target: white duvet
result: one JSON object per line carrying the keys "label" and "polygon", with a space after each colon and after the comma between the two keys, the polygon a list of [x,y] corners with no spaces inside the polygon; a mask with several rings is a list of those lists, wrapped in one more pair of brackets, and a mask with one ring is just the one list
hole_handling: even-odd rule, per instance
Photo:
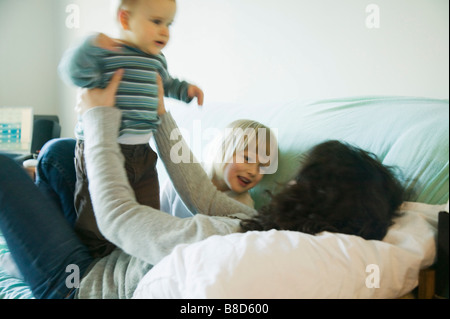
{"label": "white duvet", "polygon": [[261,299],[268,298],[396,298],[407,294],[417,286],[419,271],[433,264],[436,256],[436,241],[438,212],[445,209],[445,205],[429,205],[417,203],[404,203],[401,209],[405,215],[396,219],[383,241],[365,240],[356,236],[324,232],[314,236],[298,232],[284,231],[251,232],[211,237],[203,241],[189,245],[180,245],[143,277],[134,294],[134,298],[230,298],[234,299],[249,298]]}

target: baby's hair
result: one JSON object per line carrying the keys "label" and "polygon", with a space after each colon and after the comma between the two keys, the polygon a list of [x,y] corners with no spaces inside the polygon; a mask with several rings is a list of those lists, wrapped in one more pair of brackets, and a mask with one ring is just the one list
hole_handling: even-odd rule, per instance
{"label": "baby's hair", "polygon": [[[116,0],[116,3],[114,4],[115,8],[115,13],[117,18],[117,16],[120,10],[129,10],[135,6],[140,0]],[[177,0],[170,0],[174,2]]]}
{"label": "baby's hair", "polygon": [[129,10],[135,6],[140,0],[116,0],[115,9],[116,18],[118,15],[120,10]]}
{"label": "baby's hair", "polygon": [[[231,122],[222,132],[222,133],[208,144],[206,160],[204,164],[206,172],[211,178],[214,176],[221,178],[226,164],[230,162],[234,155],[245,150],[252,151],[259,155],[267,156],[270,164],[278,159],[278,150],[276,137],[271,129],[263,124],[253,120],[242,119]],[[262,150],[260,143],[264,144]]]}
{"label": "baby's hair", "polygon": [[[111,0],[111,11],[115,21],[118,21],[119,17],[120,10],[131,11],[140,1],[144,1],[142,0]],[[176,2],[176,0],[168,0],[171,1]]]}

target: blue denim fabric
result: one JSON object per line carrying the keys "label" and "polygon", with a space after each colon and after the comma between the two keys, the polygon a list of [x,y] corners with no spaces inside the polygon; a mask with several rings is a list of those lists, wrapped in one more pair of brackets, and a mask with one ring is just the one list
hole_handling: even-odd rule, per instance
{"label": "blue denim fabric", "polygon": [[[39,190],[22,167],[6,156],[0,155],[0,230],[5,238],[12,255],[25,280],[29,285],[35,297],[39,299],[57,299],[73,297],[74,286],[91,264],[93,260],[85,246],[81,243],[70,224],[66,219],[59,206]],[[78,274],[80,278],[72,277]]]}
{"label": "blue denim fabric", "polygon": [[67,220],[73,227],[77,216],[74,205],[74,196],[76,177],[74,162],[76,140],[68,138],[54,139],[46,143],[39,154],[38,163],[36,170],[36,184],[41,191],[62,210]]}

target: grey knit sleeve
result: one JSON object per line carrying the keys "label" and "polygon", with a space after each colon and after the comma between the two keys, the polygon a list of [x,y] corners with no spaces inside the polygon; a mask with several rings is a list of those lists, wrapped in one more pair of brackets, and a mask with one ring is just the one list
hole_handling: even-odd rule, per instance
{"label": "grey knit sleeve", "polygon": [[194,156],[183,138],[177,125],[170,113],[167,113],[161,117],[161,123],[155,135],[155,138],[159,154],[163,162],[175,188],[185,204],[192,211],[200,214],[220,216],[228,216],[233,215],[239,217],[248,217],[254,214],[255,210],[229,197],[214,186],[201,165]]}

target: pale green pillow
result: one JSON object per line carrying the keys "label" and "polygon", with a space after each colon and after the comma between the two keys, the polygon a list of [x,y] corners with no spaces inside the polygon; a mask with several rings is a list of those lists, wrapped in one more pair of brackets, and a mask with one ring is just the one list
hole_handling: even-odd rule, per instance
{"label": "pale green pillow", "polygon": [[[402,173],[401,177],[408,192],[406,200],[431,204],[443,204],[449,200],[449,100],[407,97],[370,96],[323,100],[311,102],[297,101],[284,105],[207,104],[201,110],[176,103],[170,109],[179,126],[183,129],[189,143],[194,149],[196,156],[200,158],[204,146],[208,141],[208,137],[203,134],[209,128],[221,128],[235,119],[247,118],[259,121],[277,131],[280,150],[278,170],[275,174],[266,176],[260,184],[251,193],[256,203],[256,207],[260,207],[268,198],[263,191],[267,189],[276,192],[278,184],[283,184],[288,181],[295,175],[306,152],[313,146],[325,140],[334,139],[342,140],[376,154],[384,164],[397,167]],[[160,176],[163,181],[167,177],[163,171]]]}

